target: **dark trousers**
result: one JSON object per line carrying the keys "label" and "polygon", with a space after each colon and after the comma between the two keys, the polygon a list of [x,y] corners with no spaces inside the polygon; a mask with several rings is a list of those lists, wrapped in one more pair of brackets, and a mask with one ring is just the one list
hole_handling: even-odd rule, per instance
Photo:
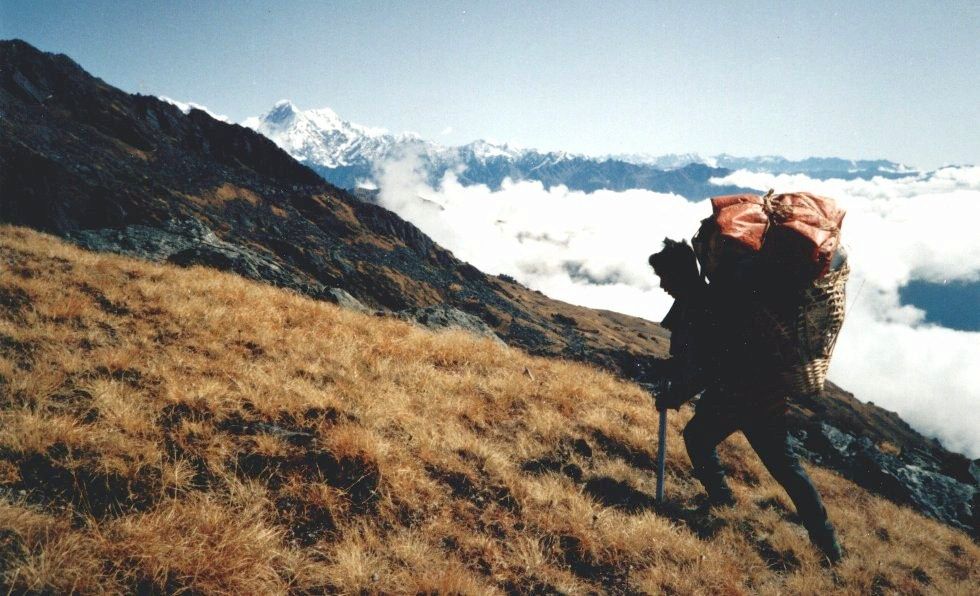
{"label": "dark trousers", "polygon": [[793,502],[802,523],[811,535],[832,533],[833,529],[819,495],[790,445],[786,418],[784,414],[733,413],[729,408],[721,407],[707,391],[698,404],[695,415],[684,429],[684,438],[695,476],[704,486],[711,500],[724,501],[731,499],[732,495],[716,451],[716,446],[736,430],[743,433],[770,473],[784,488]]}

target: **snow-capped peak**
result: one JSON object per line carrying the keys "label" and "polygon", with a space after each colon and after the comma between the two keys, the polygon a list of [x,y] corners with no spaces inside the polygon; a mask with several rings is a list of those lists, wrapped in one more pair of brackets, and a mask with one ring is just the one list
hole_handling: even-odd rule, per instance
{"label": "snow-capped peak", "polygon": [[517,157],[521,152],[512,148],[505,143],[501,144],[496,142],[479,139],[463,146],[461,149],[472,153],[475,158],[481,161],[496,157],[513,158]]}
{"label": "snow-capped peak", "polygon": [[333,110],[328,107],[300,111],[290,100],[279,100],[268,112],[261,116],[246,119],[243,124],[268,137],[298,160],[330,168],[365,162],[387,153],[392,145],[400,141],[384,129],[364,126],[344,120]]}
{"label": "snow-capped peak", "polygon": [[666,170],[678,169],[691,164],[700,163],[713,167],[717,167],[718,159],[714,157],[706,156],[696,153],[675,153],[656,155],[641,153],[631,153],[627,154],[612,154],[603,157],[639,165],[647,165]]}
{"label": "snow-capped peak", "polygon": [[273,108],[262,117],[263,121],[283,123],[295,117],[298,112],[296,107],[289,99],[283,99],[274,104]]}

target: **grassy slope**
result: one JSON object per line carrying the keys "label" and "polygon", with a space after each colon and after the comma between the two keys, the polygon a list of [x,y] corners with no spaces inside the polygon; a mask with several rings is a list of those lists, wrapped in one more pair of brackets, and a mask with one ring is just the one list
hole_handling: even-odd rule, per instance
{"label": "grassy slope", "polygon": [[143,590],[266,593],[331,590],[478,592],[538,590],[744,593],[881,591],[967,593],[980,582],[980,549],[965,535],[875,497],[820,468],[810,468],[850,554],[834,571],[824,569],[791,515],[791,506],[740,436],[727,442],[721,454],[732,470],[741,504],[708,518],[690,513],[697,494],[678,433],[690,412],[672,415],[668,469],[670,505],[652,507],[656,418],[645,393],[593,368],[539,358],[458,333],[433,334],[398,321],[364,316],[208,269],[183,270],[78,250],[43,234],[0,226],[0,585],[22,590]]}

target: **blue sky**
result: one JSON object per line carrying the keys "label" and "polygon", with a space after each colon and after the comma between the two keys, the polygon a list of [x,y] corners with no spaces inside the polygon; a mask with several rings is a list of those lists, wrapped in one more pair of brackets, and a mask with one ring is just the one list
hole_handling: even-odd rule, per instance
{"label": "blue sky", "polygon": [[946,163],[980,163],[980,2],[673,2],[534,3],[478,2],[329,3],[319,2],[65,2],[0,0],[0,38],[19,37],[47,51],[66,53],[92,73],[128,91],[162,95],[202,104],[237,121],[266,111],[278,99],[289,98],[302,108],[329,106],[346,119],[398,131],[411,130],[448,144],[486,138],[534,147],[589,153],[680,152],[888,158],[928,169]]}

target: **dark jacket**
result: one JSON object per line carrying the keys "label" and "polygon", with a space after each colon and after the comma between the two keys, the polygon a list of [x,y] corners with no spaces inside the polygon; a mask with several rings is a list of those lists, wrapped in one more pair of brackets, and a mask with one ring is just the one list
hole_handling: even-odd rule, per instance
{"label": "dark jacket", "polygon": [[709,385],[713,358],[710,352],[712,348],[712,319],[705,289],[692,298],[681,300],[676,300],[661,323],[663,327],[671,331],[670,356],[670,372],[671,388],[666,400],[671,406],[678,405],[690,399],[705,389]]}
{"label": "dark jacket", "polygon": [[724,291],[724,284],[706,285],[692,297],[676,301],[661,324],[671,331],[670,365],[671,389],[663,403],[670,407],[678,406],[708,388],[716,406],[749,411],[779,411],[785,407],[785,395],[776,388],[775,382],[779,377],[776,364],[764,342],[753,328],[754,322],[749,309],[754,308],[752,297]]}

